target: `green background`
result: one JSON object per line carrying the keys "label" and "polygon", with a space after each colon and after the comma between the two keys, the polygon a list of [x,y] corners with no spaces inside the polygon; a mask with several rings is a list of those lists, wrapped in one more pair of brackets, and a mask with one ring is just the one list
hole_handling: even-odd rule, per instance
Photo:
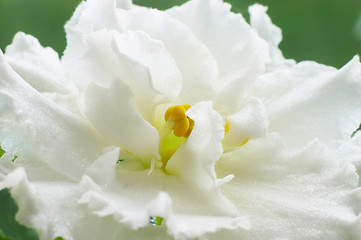
{"label": "green background", "polygon": [[[257,2],[269,6],[269,14],[273,22],[283,30],[283,40],[280,47],[286,57],[296,59],[297,61],[312,60],[337,67],[341,67],[355,55],[361,53],[361,0],[305,0],[299,1],[271,0],[226,0],[232,4],[232,10],[240,13],[248,20],[247,6]],[[80,1],[76,0],[0,0],[0,48],[4,51],[5,47],[10,44],[16,32],[21,31],[37,37],[43,46],[50,46],[61,54],[66,44],[63,26],[70,17]],[[2,235],[6,235],[10,239],[16,239],[33,240],[38,239],[33,231],[22,228],[13,220],[13,216],[17,210],[16,204],[11,200],[8,190],[0,191],[0,240],[5,239]],[[137,4],[162,9],[181,4],[185,0],[133,0]]]}
{"label": "green background", "polygon": [[[272,21],[282,29],[284,37],[280,47],[287,58],[293,58],[298,61],[305,60],[312,60],[337,67],[341,67],[356,54],[361,53],[361,16],[360,18],[358,40],[354,31],[358,17],[361,11],[361,0],[307,0],[297,1],[275,0],[228,0],[232,5],[234,11],[242,13],[248,19],[247,6],[257,2],[269,6],[269,11]],[[17,31],[23,31],[38,38],[43,46],[51,46],[60,53],[65,49],[65,34],[63,28],[64,24],[71,16],[80,0],[0,0],[0,46],[2,50],[9,44]],[[133,0],[136,4],[154,7],[162,9],[181,4],[185,0]]]}

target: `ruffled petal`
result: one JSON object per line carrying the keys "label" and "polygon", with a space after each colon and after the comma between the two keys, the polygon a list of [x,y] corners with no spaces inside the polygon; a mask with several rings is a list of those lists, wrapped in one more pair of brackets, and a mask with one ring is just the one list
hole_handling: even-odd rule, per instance
{"label": "ruffled petal", "polygon": [[23,168],[19,168],[10,173],[0,184],[0,189],[9,188],[12,196],[16,201],[19,207],[19,210],[16,216],[16,220],[28,227],[35,228],[41,239],[56,239],[58,236],[68,240],[85,239],[105,239],[114,240],[119,239],[118,233],[120,229],[118,223],[111,218],[99,217],[93,214],[81,204],[77,201],[83,193],[88,190],[90,186],[82,185],[65,181],[29,181]]}
{"label": "ruffled petal", "polygon": [[48,47],[44,48],[42,47],[37,39],[29,35],[19,32],[15,36],[12,44],[6,47],[5,59],[14,70],[28,83],[39,92],[52,92],[67,93],[62,84],[64,78],[58,54],[52,49]]}
{"label": "ruffled petal", "polygon": [[77,83],[80,91],[84,91],[90,83],[95,83],[100,86],[109,87],[114,80],[118,79],[128,85],[134,94],[135,102],[136,107],[148,121],[153,121],[154,115],[154,111],[156,104],[172,100],[176,98],[181,90],[181,77],[177,67],[173,59],[166,50],[161,42],[149,38],[149,36],[142,32],[128,32],[120,33],[113,31],[99,31],[87,35],[83,38],[87,44],[87,48],[81,56],[65,63],[68,75]]}
{"label": "ruffled petal", "polygon": [[72,58],[81,56],[84,52],[84,36],[88,33],[99,30],[115,30],[120,32],[129,31],[141,31],[146,33],[153,39],[159,40],[164,44],[165,48],[174,59],[182,76],[182,91],[178,100],[192,104],[197,101],[210,99],[213,94],[213,84],[216,80],[218,72],[216,63],[206,47],[198,41],[190,30],[164,13],[159,11],[132,7],[127,10],[118,8],[116,12],[114,8],[115,0],[107,0],[104,5],[102,1],[96,0],[92,0],[80,5],[72,18],[66,25],[68,45],[63,57],[62,61],[68,65],[72,65]]}
{"label": "ruffled petal", "polygon": [[209,51],[194,35],[186,26],[173,19],[163,12],[152,9],[145,9],[137,8],[130,11],[118,10],[118,18],[121,23],[124,30],[131,31],[141,31],[146,33],[153,39],[161,41],[169,53],[174,59],[177,65],[182,78],[182,90],[176,102],[183,103],[193,104],[199,101],[212,99],[214,91],[213,86],[216,81],[218,74],[217,64]]}
{"label": "ruffled petal", "polygon": [[[178,95],[181,89],[181,76],[177,66],[174,60],[165,47],[162,42],[151,39],[148,35],[142,32],[125,32],[117,37],[115,43],[118,50],[123,54],[129,57],[135,61],[147,67],[151,76],[152,81],[152,85],[159,95],[164,95],[164,99],[159,99],[155,102],[159,103],[166,100],[169,101],[175,99]],[[161,98],[161,96],[157,96],[157,98]]]}
{"label": "ruffled petal", "polygon": [[[96,84],[102,87],[109,88],[115,80],[122,82],[129,86],[134,96],[134,102],[137,109],[141,112],[143,116],[150,121],[152,120],[154,106],[156,97],[162,94],[153,87],[152,81],[152,77],[147,67],[121,52],[118,48],[117,43],[117,39],[122,39],[122,35],[114,31],[107,31],[99,31],[89,34],[84,37],[87,47],[82,54],[64,62],[64,67],[67,71],[67,77],[75,82],[80,92],[84,92],[92,84]],[[147,55],[152,53],[143,53]]]}
{"label": "ruffled petal", "polygon": [[179,7],[175,7],[166,11],[171,16],[189,27],[196,36],[210,51],[217,62],[219,69],[219,78],[221,82],[217,83],[221,86],[226,82],[240,77],[244,72],[255,64],[262,65],[269,60],[268,51],[268,47],[265,41],[257,35],[255,31],[250,27],[244,19],[241,14],[235,14],[230,11],[231,6],[229,4],[219,0],[192,0]]}
{"label": "ruffled petal", "polygon": [[267,110],[268,118],[270,123],[269,128],[270,132],[274,131],[280,133],[287,143],[287,147],[300,147],[318,137],[324,143],[331,147],[337,147],[341,141],[347,141],[350,137],[351,133],[358,127],[361,116],[360,100],[361,92],[361,66],[359,62],[359,57],[355,58],[338,71],[332,68],[321,65],[311,62],[302,62],[290,69],[277,71],[264,75],[258,79],[256,95],[262,100]]}
{"label": "ruffled petal", "polygon": [[[67,237],[67,239],[73,239],[67,225],[76,219],[76,212],[72,213],[70,209],[74,210],[74,206],[76,203],[73,198],[76,193],[76,185],[71,183],[61,182],[29,182],[26,174],[23,168],[18,168],[9,174],[0,184],[0,189],[10,188],[12,197],[15,199],[19,207],[19,211],[16,215],[16,220],[22,224],[29,227],[35,228],[41,239],[54,239],[59,236]],[[52,218],[52,222],[48,220]]]}
{"label": "ruffled petal", "polygon": [[256,29],[260,37],[261,37],[268,42],[271,46],[276,47],[279,45],[282,39],[282,35],[281,30],[280,28],[272,24],[270,17],[266,14],[268,7],[263,6],[259,4],[255,4],[250,7],[249,6],[250,17],[251,15],[250,22],[251,26]]}
{"label": "ruffled petal", "polygon": [[[120,225],[125,234],[132,232],[132,236],[136,236],[141,232],[149,232],[146,238],[153,239],[158,239],[159,231],[164,232],[166,231],[176,239],[185,239],[197,237],[207,232],[214,232],[220,229],[235,229],[248,227],[248,222],[246,218],[242,217],[232,217],[219,210],[227,203],[221,198],[219,193],[211,195],[206,195],[188,184],[186,181],[176,176],[169,175],[158,169],[154,169],[150,175],[147,170],[139,171],[129,171],[122,166],[127,160],[117,163],[119,149],[111,147],[105,150],[104,154],[88,169],[87,174],[82,180],[83,189],[89,186],[89,190],[82,195],[79,202],[86,205],[94,214],[100,217],[105,217],[112,216]],[[157,231],[148,231],[151,224],[151,218],[160,217],[164,219],[162,225],[167,227]]]}
{"label": "ruffled petal", "polygon": [[82,55],[86,45],[84,45],[84,37],[85,35],[101,29],[108,30],[116,30],[118,31],[123,30],[118,22],[116,11],[116,5],[123,6],[123,4],[128,5],[125,1],[118,1],[118,3],[114,0],[89,0],[81,2],[74,13],[72,17],[65,25],[65,29],[67,41],[67,45],[62,58],[63,62],[71,61],[75,57]]}
{"label": "ruffled petal", "polygon": [[337,148],[337,158],[340,163],[340,164],[345,163],[349,163],[353,164],[356,168],[359,175],[361,174],[361,133],[359,132],[358,132],[351,138],[347,141],[346,141]]}
{"label": "ruffled petal", "polygon": [[28,158],[29,164],[34,159],[46,162],[54,169],[72,178],[77,178],[82,175],[86,167],[90,162],[94,161],[101,151],[102,147],[102,142],[91,127],[88,122],[75,115],[46,98],[39,93],[24,81],[21,77],[16,74],[6,62],[1,52],[0,54],[0,97],[1,101],[0,108],[1,121],[0,122],[0,132],[1,146],[11,155],[15,155]]}
{"label": "ruffled petal", "polygon": [[256,29],[259,36],[265,40],[268,44],[268,52],[271,59],[267,64],[267,72],[275,69],[294,65],[296,61],[292,60],[284,59],[283,55],[278,46],[282,39],[282,34],[280,28],[272,24],[270,17],[266,13],[268,8],[259,4],[255,4],[250,6],[248,10],[250,14],[250,23],[252,28]]}
{"label": "ruffled petal", "polygon": [[[237,207],[240,212],[249,218],[251,227],[248,231],[239,230],[237,238],[229,232],[230,239],[311,239],[360,239],[359,231],[361,227],[358,214],[350,203],[349,195],[357,189],[358,183],[358,177],[353,166],[349,164],[339,165],[332,151],[316,140],[303,148],[293,152],[283,152],[283,143],[277,135],[273,134],[268,137],[250,142],[247,146],[236,151],[224,154],[222,158],[217,162],[217,171],[220,175],[232,173],[235,175],[234,179],[222,186],[222,191]],[[361,201],[359,195],[357,201]]]}

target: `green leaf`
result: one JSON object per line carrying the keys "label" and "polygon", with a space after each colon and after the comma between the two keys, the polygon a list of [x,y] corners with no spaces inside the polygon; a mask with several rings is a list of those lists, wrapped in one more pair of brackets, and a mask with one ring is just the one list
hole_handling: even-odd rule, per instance
{"label": "green leaf", "polygon": [[32,229],[26,227],[18,223],[15,219],[15,215],[18,210],[18,206],[14,200],[11,196],[9,189],[0,190],[0,240],[38,240],[39,238],[36,232]]}
{"label": "green leaf", "polygon": [[155,217],[151,216],[150,219],[150,224],[153,225],[157,226],[161,226],[162,223],[164,219],[163,217],[157,216]]}
{"label": "green leaf", "polygon": [[[1,145],[0,147],[0,158],[7,152],[1,148]],[[0,240],[1,240],[1,239],[0,238]]]}

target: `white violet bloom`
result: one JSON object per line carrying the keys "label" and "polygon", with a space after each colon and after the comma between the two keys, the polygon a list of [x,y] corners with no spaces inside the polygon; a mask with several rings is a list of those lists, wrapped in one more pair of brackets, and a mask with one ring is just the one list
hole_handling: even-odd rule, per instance
{"label": "white violet bloom", "polygon": [[361,239],[361,193],[359,181],[361,166],[361,134],[355,132],[361,119],[361,66],[358,55],[340,70],[309,61],[297,63],[284,58],[278,46],[281,40],[281,30],[272,24],[265,7],[257,4],[250,7],[250,26],[241,15],[230,12],[230,5],[219,0],[191,0],[183,5],[163,11],[137,6],[126,0],[89,0],[81,3],[66,26],[67,46],[61,60],[53,49],[42,47],[34,37],[19,32],[3,55],[0,51],[0,142],[5,152],[0,159],[0,189],[8,188],[19,207],[17,221],[36,230],[40,239],[51,240],[61,236],[64,240],[131,239],[328,239]]}

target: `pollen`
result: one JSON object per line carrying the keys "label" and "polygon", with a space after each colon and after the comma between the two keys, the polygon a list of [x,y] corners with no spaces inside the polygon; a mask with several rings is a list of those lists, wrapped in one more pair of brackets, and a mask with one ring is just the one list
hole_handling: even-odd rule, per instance
{"label": "pollen", "polygon": [[169,108],[167,110],[164,117],[167,123],[169,119],[170,120],[174,123],[173,130],[174,135],[178,137],[183,137],[188,138],[193,129],[194,125],[194,121],[188,117],[185,113],[191,106],[189,104],[186,104],[182,105],[178,105],[172,106]]}
{"label": "pollen", "polygon": [[230,128],[231,122],[228,120],[225,125],[224,127],[225,135],[229,132]]}

